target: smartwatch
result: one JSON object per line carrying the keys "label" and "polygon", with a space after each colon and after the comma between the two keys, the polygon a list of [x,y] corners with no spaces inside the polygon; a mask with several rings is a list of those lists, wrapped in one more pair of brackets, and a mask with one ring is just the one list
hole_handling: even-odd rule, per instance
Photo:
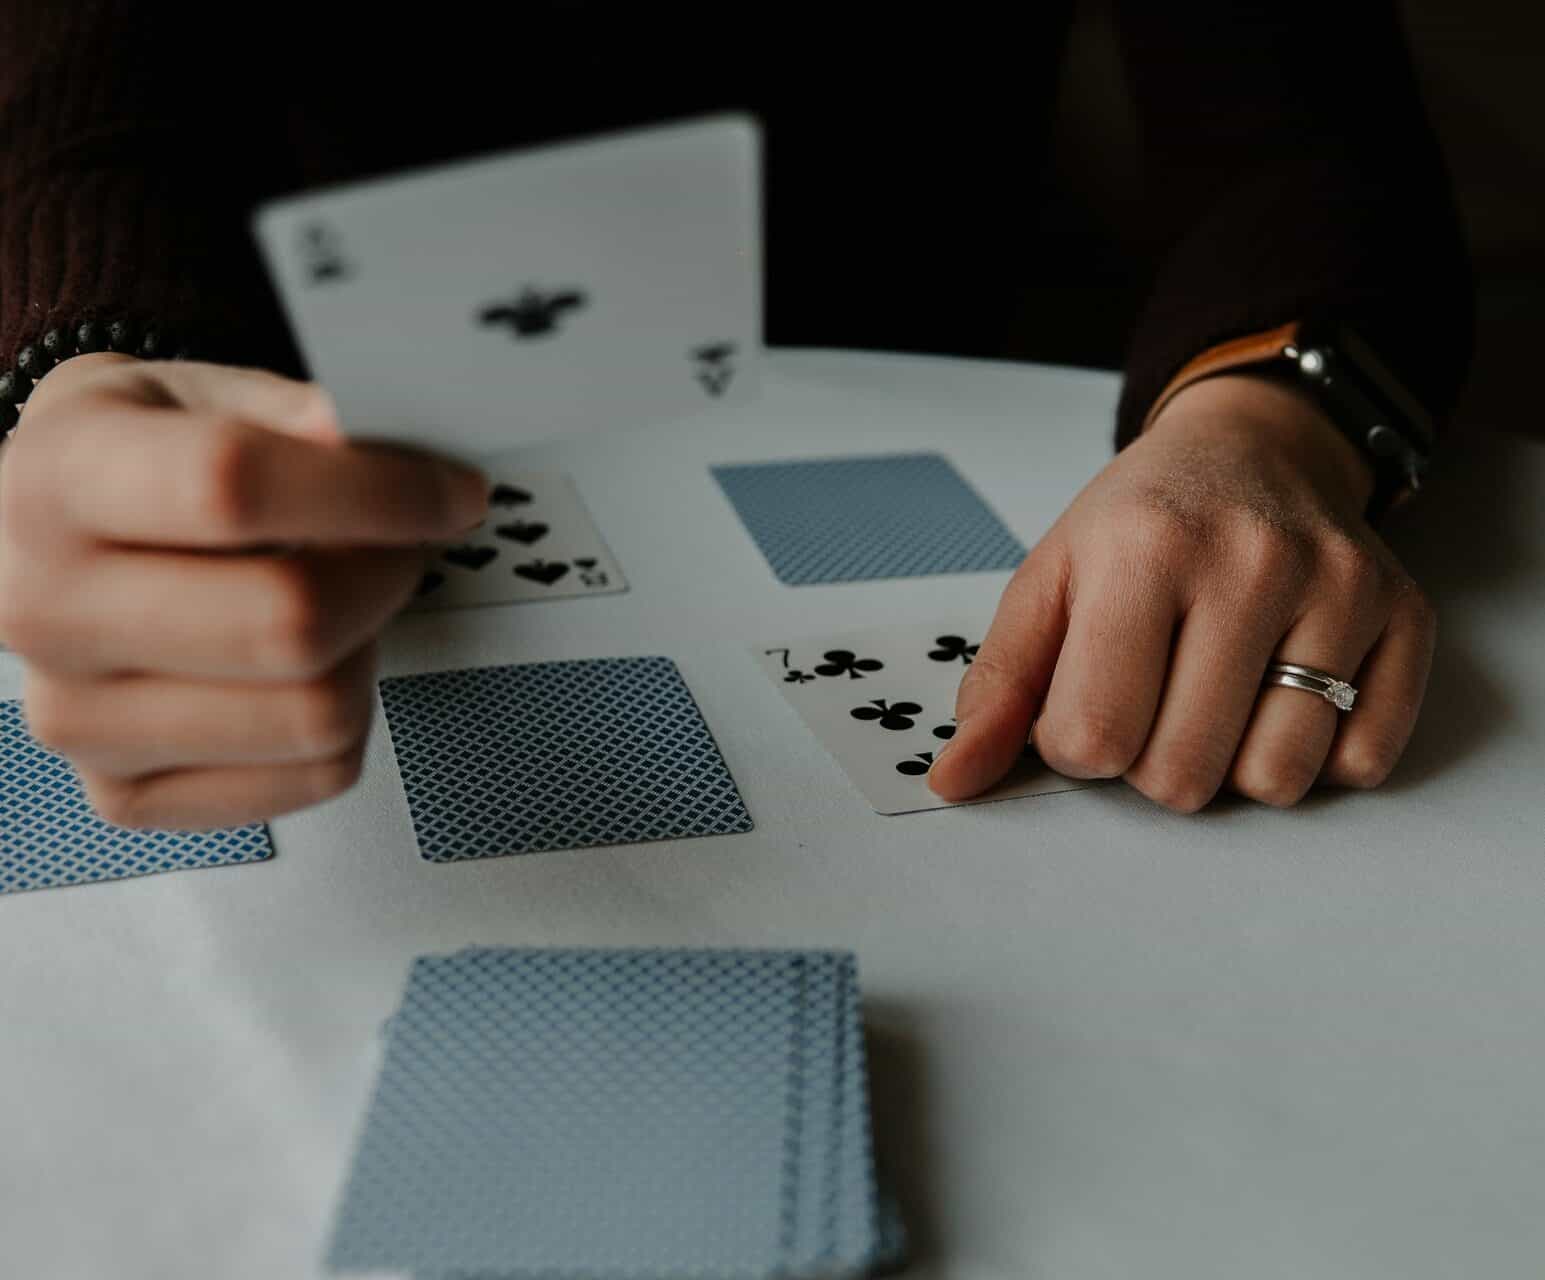
{"label": "smartwatch", "polygon": [[1207,350],[1184,366],[1166,386],[1144,419],[1145,430],[1173,396],[1196,381],[1223,373],[1254,372],[1272,375],[1311,394],[1330,420],[1369,462],[1377,479],[1367,514],[1374,519],[1419,490],[1431,456],[1435,433],[1428,413],[1351,327],[1334,321],[1302,321],[1228,341]]}

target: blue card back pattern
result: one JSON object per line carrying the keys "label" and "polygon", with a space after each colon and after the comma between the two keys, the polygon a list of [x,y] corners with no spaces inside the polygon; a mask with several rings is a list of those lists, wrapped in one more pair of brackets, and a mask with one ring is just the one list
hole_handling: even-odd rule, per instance
{"label": "blue card back pattern", "polygon": [[0,894],[130,877],[158,872],[247,863],[273,856],[267,829],[262,824],[205,832],[130,830],[109,825],[94,814],[73,769],[66,761],[38,744],[27,730],[21,703],[0,699]]}
{"label": "blue card back pattern", "polygon": [[664,656],[559,661],[443,672],[386,679],[381,684],[382,698],[421,855],[429,861],[447,861],[749,831],[753,824],[719,750],[676,666]]}
{"label": "blue card back pattern", "polygon": [[780,582],[798,585],[1012,569],[1025,557],[1025,548],[944,457],[935,452],[721,465],[710,469]]}
{"label": "blue card back pattern", "polygon": [[327,1262],[339,1270],[410,1269],[421,1275],[659,1276],[771,1276],[783,1270],[794,1238],[794,1169],[786,1159],[798,1124],[798,1044],[807,957],[793,952],[477,948],[415,961],[400,1011],[390,1020],[387,1048],[335,1224]]}

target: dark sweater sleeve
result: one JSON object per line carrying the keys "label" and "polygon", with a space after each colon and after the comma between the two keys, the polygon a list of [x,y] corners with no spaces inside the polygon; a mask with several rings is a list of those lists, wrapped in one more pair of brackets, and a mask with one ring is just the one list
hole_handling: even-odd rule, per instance
{"label": "dark sweater sleeve", "polygon": [[1313,12],[1258,0],[1210,0],[1172,5],[1120,0],[1120,36],[1142,135],[1147,218],[1164,253],[1130,341],[1118,418],[1117,447],[1130,442],[1162,388],[1187,360],[1219,342],[1311,317],[1343,319],[1359,331],[1441,426],[1451,411],[1469,362],[1473,329],[1473,283],[1446,171],[1427,121],[1402,31],[1392,5],[1375,0]]}
{"label": "dark sweater sleeve", "polygon": [[162,350],[182,345],[207,358],[260,361],[272,356],[273,325],[266,287],[246,239],[245,212],[264,181],[264,144],[250,127],[255,103],[234,72],[241,55],[218,8],[115,0],[0,0],[0,300],[0,370],[12,367],[19,352],[49,331],[96,319],[100,333],[114,320],[123,321],[134,346],[149,327],[162,334]]}

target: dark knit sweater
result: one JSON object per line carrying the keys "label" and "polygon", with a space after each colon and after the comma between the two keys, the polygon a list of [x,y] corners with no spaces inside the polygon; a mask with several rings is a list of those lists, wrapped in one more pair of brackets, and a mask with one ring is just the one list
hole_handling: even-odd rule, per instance
{"label": "dark knit sweater", "polygon": [[[275,3],[258,10],[125,0],[0,0],[0,371],[51,327],[92,317],[169,329],[205,357],[303,371],[249,241],[246,215],[266,196],[458,157],[727,108],[751,109],[766,127],[766,333],[769,342],[992,356],[1004,353],[1013,320],[1065,266],[1062,246],[1037,231],[1048,129],[1069,3],[932,12],[891,5],[772,6],[747,13],[685,2],[667,7],[536,0],[487,18],[470,6],[407,12]],[[1391,5],[1361,2],[1314,21],[1289,6],[1252,0],[1128,1],[1117,9],[1144,144],[1144,217],[1162,254],[1131,325],[1118,433],[1124,443],[1172,372],[1209,344],[1315,313],[1352,320],[1441,422],[1453,404],[1468,358],[1471,322],[1469,270],[1450,195]]]}

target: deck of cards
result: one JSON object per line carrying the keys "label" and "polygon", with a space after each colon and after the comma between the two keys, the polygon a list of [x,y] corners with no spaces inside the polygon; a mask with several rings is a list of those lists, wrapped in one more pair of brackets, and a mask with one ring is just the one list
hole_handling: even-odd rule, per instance
{"label": "deck of cards", "polygon": [[387,1025],[384,1058],[336,1217],[327,1261],[335,1271],[401,1271],[417,1276],[582,1277],[857,1277],[898,1262],[905,1248],[893,1206],[877,1190],[871,1141],[867,1073],[856,966],[850,953],[787,951],[474,949],[416,960],[400,1007]]}

